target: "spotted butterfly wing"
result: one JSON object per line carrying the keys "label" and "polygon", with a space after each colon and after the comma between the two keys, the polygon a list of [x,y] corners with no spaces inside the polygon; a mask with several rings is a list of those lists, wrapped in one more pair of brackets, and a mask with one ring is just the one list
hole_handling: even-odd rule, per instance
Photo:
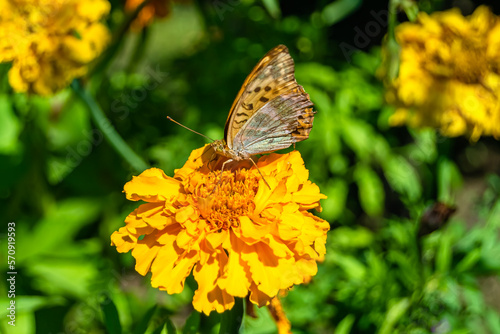
{"label": "spotted butterfly wing", "polygon": [[255,154],[267,153],[286,148],[296,142],[307,139],[312,128],[313,118],[315,113],[312,109],[313,105],[308,95],[296,81],[294,74],[294,63],[285,45],[279,45],[267,53],[258,63],[246,79],[231,108],[225,127],[225,141],[227,148],[218,151],[222,154],[237,160],[246,159]]}

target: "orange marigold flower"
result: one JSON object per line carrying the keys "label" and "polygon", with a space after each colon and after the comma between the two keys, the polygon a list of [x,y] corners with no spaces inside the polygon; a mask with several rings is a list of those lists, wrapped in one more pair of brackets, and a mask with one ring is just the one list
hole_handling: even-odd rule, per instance
{"label": "orange marigold flower", "polygon": [[85,74],[89,63],[101,54],[110,39],[109,32],[106,26],[99,22],[110,11],[110,3],[105,0],[92,0],[88,1],[68,0],[53,1],[49,0],[0,0],[0,62],[12,62],[12,66],[8,74],[10,84],[16,92],[28,92],[43,95],[50,95],[65,87],[75,78]]}
{"label": "orange marigold flower", "polygon": [[119,252],[131,251],[136,261],[136,270],[143,275],[152,272],[151,285],[172,294],[183,291],[185,278],[192,272],[198,284],[193,300],[194,309],[207,314],[214,310],[220,313],[234,306],[234,297],[245,297],[250,293],[249,300],[259,306],[268,305],[273,297],[282,289],[306,282],[317,272],[317,261],[324,259],[326,236],[330,224],[307,211],[311,209],[321,210],[319,200],[326,198],[315,184],[308,181],[308,172],[299,153],[295,151],[288,154],[273,154],[261,157],[256,163],[271,189],[266,184],[255,167],[247,162],[233,163],[232,170],[215,170],[227,158],[219,157],[217,163],[209,167],[206,158],[213,156],[213,149],[208,145],[193,152],[184,166],[175,172],[174,178],[165,175],[159,168],[148,169],[125,185],[124,190],[128,199],[148,202],[141,205],[125,219],[126,225],[112,234],[111,239]]}
{"label": "orange marigold flower", "polygon": [[500,138],[500,19],[485,6],[479,6],[472,15],[465,17],[456,9],[430,14],[420,13],[415,23],[407,22],[398,26],[396,30],[396,39],[401,48],[399,74],[395,80],[389,83],[387,101],[399,108],[390,120],[391,125],[407,124],[413,127],[433,127],[439,129],[443,135],[452,137],[466,134],[473,141],[484,135]]}

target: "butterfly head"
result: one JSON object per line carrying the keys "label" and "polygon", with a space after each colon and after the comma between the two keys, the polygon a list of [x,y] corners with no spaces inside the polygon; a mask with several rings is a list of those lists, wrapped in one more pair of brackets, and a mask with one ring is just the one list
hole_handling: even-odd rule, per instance
{"label": "butterfly head", "polygon": [[223,140],[214,140],[211,144],[211,145],[216,153],[221,154],[227,149],[227,147],[226,142]]}
{"label": "butterfly head", "polygon": [[217,154],[227,157],[234,160],[235,161],[239,161],[249,158],[245,156],[243,156],[237,152],[229,148],[225,140],[216,140],[211,143],[212,147]]}

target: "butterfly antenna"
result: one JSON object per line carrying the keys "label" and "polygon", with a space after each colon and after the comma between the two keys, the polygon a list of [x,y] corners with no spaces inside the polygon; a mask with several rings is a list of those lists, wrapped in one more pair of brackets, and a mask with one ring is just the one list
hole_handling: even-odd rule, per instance
{"label": "butterfly antenna", "polygon": [[167,116],[167,119],[186,129],[205,138],[213,142],[215,141],[207,136],[193,130],[176,121],[169,116]]}

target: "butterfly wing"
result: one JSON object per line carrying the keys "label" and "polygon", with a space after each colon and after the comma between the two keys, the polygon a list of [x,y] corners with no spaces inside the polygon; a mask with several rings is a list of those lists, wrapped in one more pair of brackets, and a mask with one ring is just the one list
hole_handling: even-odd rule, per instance
{"label": "butterfly wing", "polygon": [[270,101],[263,106],[248,120],[236,135],[232,144],[234,151],[239,152],[248,157],[257,154],[267,153],[282,149],[289,147],[293,143],[307,139],[312,128],[313,118],[315,113],[312,109],[313,104],[309,99],[309,95],[301,91],[284,94],[279,96]]}
{"label": "butterfly wing", "polygon": [[[303,93],[308,99],[308,95],[304,91],[301,86],[297,84],[294,75],[294,63],[285,45],[278,45],[267,53],[258,63],[247,77],[240,90],[232,106],[226,121],[224,138],[228,147],[234,149],[233,144],[234,140],[237,135],[253,115],[261,110],[263,106],[282,95],[292,93]],[[306,137],[300,140],[306,139],[310,130],[302,131],[303,136],[307,133]]]}

